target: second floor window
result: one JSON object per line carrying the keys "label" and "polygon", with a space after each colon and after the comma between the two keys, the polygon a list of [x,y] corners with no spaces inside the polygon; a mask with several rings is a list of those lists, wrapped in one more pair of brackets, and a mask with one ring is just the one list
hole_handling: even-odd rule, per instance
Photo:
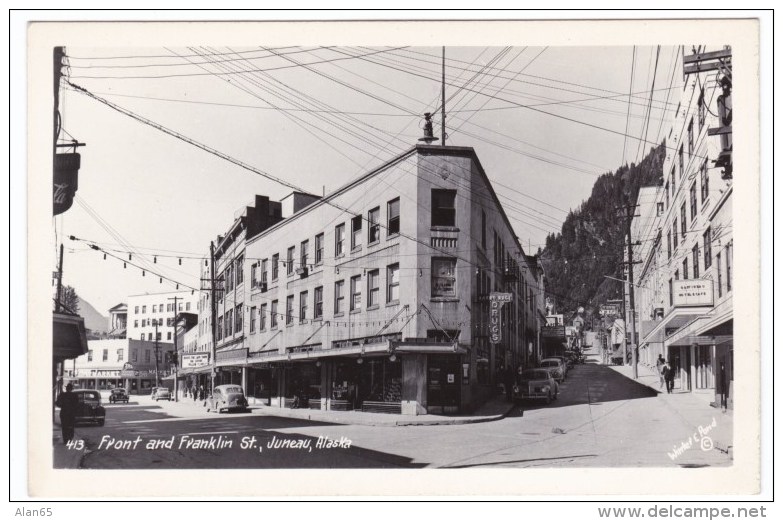
{"label": "second floor window", "polygon": [[362,276],[358,275],[350,278],[350,292],[351,296],[350,301],[350,310],[352,311],[357,310],[361,308],[361,277]]}
{"label": "second floor window", "polygon": [[251,287],[255,288],[258,284],[258,280],[257,275],[258,267],[256,263],[251,264]]}
{"label": "second floor window", "polygon": [[276,281],[278,279],[279,275],[279,254],[274,254],[272,258],[272,268],[271,266],[272,274],[272,281]]}
{"label": "second floor window", "polygon": [[690,189],[690,201],[691,219],[692,223],[695,219],[697,214],[697,200],[696,183],[694,182]]}
{"label": "second floor window", "polygon": [[250,309],[250,313],[249,332],[253,334],[256,330],[256,318],[257,308],[255,307],[251,307]]}
{"label": "second floor window", "polygon": [[286,264],[286,271],[287,275],[293,274],[294,266],[294,255],[295,247],[288,247],[287,253]]}
{"label": "second floor window", "polygon": [[267,319],[266,321],[267,311],[267,304],[263,304],[260,306],[259,319],[259,330],[262,331],[266,330],[266,325]]}
{"label": "second floor window", "polygon": [[276,329],[278,325],[278,301],[274,300],[271,304],[270,317],[270,321],[271,329]]}
{"label": "second floor window", "polygon": [[118,349],[117,352],[117,361],[123,361],[124,359],[124,350],[122,349]]}
{"label": "second floor window", "polygon": [[286,312],[285,321],[286,325],[293,325],[293,319],[294,295],[288,295],[286,301]]}
{"label": "second floor window", "polygon": [[399,300],[399,264],[392,264],[387,267],[387,303],[394,302]]}
{"label": "second floor window", "polygon": [[380,207],[372,209],[368,213],[368,220],[369,224],[368,229],[368,243],[374,243],[380,240]]}
{"label": "second floor window", "polygon": [[315,265],[319,264],[323,262],[324,248],[324,234],[322,233],[315,236]]}
{"label": "second floor window", "polygon": [[379,287],[379,270],[372,270],[367,273],[367,284],[368,288],[367,295],[367,304],[368,308],[374,306],[378,306],[380,302],[379,301],[380,290]]}
{"label": "second floor window", "polygon": [[300,293],[299,314],[299,322],[303,323],[307,320],[308,300],[308,294],[307,290]]}
{"label": "second floor window", "polygon": [[444,258],[439,259],[432,259],[432,297],[452,297],[456,296],[456,259]]}
{"label": "second floor window", "polygon": [[[87,359],[89,362],[93,361],[93,350],[88,350],[88,355]],[[142,333],[142,337],[141,340],[144,340],[143,335]]]}
{"label": "second floor window", "polygon": [[456,211],[455,207],[456,191],[454,190],[432,189],[431,198],[432,203],[431,208],[432,213],[431,226],[443,226],[454,227],[456,224]]}
{"label": "second floor window", "polygon": [[335,282],[335,290],[334,295],[335,301],[334,310],[335,316],[344,312],[344,297],[345,299],[344,290],[344,280],[340,280]]}
{"label": "second floor window", "polygon": [[300,247],[300,268],[307,268],[308,262],[308,258],[309,242],[310,241],[306,240],[301,242]]}
{"label": "second floor window", "polygon": [[315,288],[314,293],[314,319],[322,318],[323,314],[323,287],[321,286]]}
{"label": "second floor window", "polygon": [[244,305],[240,304],[236,306],[235,313],[235,322],[234,331],[238,334],[242,332],[243,324],[243,306]]}

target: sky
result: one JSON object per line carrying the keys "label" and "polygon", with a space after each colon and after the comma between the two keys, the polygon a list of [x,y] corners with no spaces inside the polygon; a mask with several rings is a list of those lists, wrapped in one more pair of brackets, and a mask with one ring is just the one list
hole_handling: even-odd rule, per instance
{"label": "sky", "polygon": [[[66,47],[67,63],[61,88],[62,143],[75,139],[83,143],[78,195],[71,210],[54,219],[55,244],[65,243],[64,281],[103,313],[132,294],[172,291],[174,282],[160,282],[153,272],[193,288],[199,285],[199,267],[208,254],[210,241],[229,228],[237,212],[260,193],[278,201],[292,190],[154,127],[160,126],[311,193],[328,193],[413,146],[422,134],[423,112],[435,112],[435,136],[440,136],[441,47],[237,47],[212,45],[200,47]],[[527,253],[534,253],[549,233],[557,233],[567,213],[588,197],[597,176],[636,161],[666,134],[683,82],[672,66],[678,47],[446,47],[446,144],[474,147]],[[91,242],[146,269],[147,273],[88,247]],[[70,86],[69,82],[123,109],[124,114]],[[52,270],[56,269],[57,251],[52,249]]]}

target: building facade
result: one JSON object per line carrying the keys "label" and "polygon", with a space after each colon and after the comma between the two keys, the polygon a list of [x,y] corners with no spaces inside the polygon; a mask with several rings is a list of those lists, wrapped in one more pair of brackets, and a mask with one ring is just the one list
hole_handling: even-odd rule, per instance
{"label": "building facade", "polygon": [[199,300],[199,295],[194,291],[188,290],[128,296],[127,309],[127,338],[135,340],[148,341],[156,340],[166,342],[172,343],[175,330],[174,323],[176,314],[180,312],[187,312],[196,313]]}
{"label": "building facade", "polygon": [[635,260],[641,260],[635,287],[637,316],[641,361],[653,366],[659,353],[668,359],[676,372],[675,389],[714,394],[714,404],[733,408],[733,271],[731,97],[731,51],[724,49],[700,49],[698,53],[680,57],[685,83],[667,141],[668,152],[664,165],[662,186],[644,188],[639,192],[638,212],[631,229]]}
{"label": "building facade", "polygon": [[124,303],[120,303],[109,309],[109,317],[108,338],[125,338],[127,334],[127,314],[128,306]]}
{"label": "building facade", "polygon": [[216,309],[216,364],[219,382],[241,383],[258,402],[280,407],[300,406],[328,410],[354,409],[408,414],[451,413],[473,409],[490,396],[499,374],[505,369],[534,364],[540,355],[539,332],[544,321],[544,273],[537,258],[525,255],[473,149],[460,147],[418,146],[381,167],[364,175],[322,199],[297,192],[282,201],[282,219],[251,235],[238,230],[219,240],[215,256],[216,270],[224,284]]}

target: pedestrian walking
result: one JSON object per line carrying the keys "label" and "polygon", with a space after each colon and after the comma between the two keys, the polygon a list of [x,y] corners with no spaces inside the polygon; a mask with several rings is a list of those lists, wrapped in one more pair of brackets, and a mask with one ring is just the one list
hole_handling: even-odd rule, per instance
{"label": "pedestrian walking", "polygon": [[204,400],[205,398],[204,388],[202,384],[199,388],[199,400]]}
{"label": "pedestrian walking", "polygon": [[662,371],[663,366],[665,365],[665,361],[662,355],[663,354],[659,354],[656,364],[656,368],[659,378],[659,388],[663,388],[665,384],[665,380]]}
{"label": "pedestrian walking", "polygon": [[194,402],[196,402],[197,398],[197,390],[195,384],[194,384],[191,390],[192,397]]}
{"label": "pedestrian walking", "polygon": [[662,372],[665,381],[667,393],[671,394],[673,390],[674,378],[674,371],[668,361],[663,365]]}
{"label": "pedestrian walking", "polygon": [[504,372],[504,385],[507,402],[513,401],[513,389],[515,377],[515,374],[509,365]]}
{"label": "pedestrian walking", "polygon": [[725,363],[722,361],[720,365],[719,381],[720,389],[720,394],[721,410],[723,413],[727,412],[728,391],[729,393],[726,377],[726,372]]}
{"label": "pedestrian walking", "polygon": [[57,397],[56,404],[60,409],[60,420],[62,433],[63,443],[66,444],[74,438],[75,432],[75,421],[78,404],[78,397],[73,392],[73,386],[70,382],[66,387],[66,390]]}

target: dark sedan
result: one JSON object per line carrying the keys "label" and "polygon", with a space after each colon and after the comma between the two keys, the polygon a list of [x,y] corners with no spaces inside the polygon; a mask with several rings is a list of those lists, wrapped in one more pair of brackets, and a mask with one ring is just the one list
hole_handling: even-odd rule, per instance
{"label": "dark sedan", "polygon": [[95,423],[99,426],[103,426],[105,422],[105,409],[101,404],[101,398],[100,393],[96,390],[77,390],[73,393],[78,397],[78,405],[75,420],[76,424],[83,423]]}

